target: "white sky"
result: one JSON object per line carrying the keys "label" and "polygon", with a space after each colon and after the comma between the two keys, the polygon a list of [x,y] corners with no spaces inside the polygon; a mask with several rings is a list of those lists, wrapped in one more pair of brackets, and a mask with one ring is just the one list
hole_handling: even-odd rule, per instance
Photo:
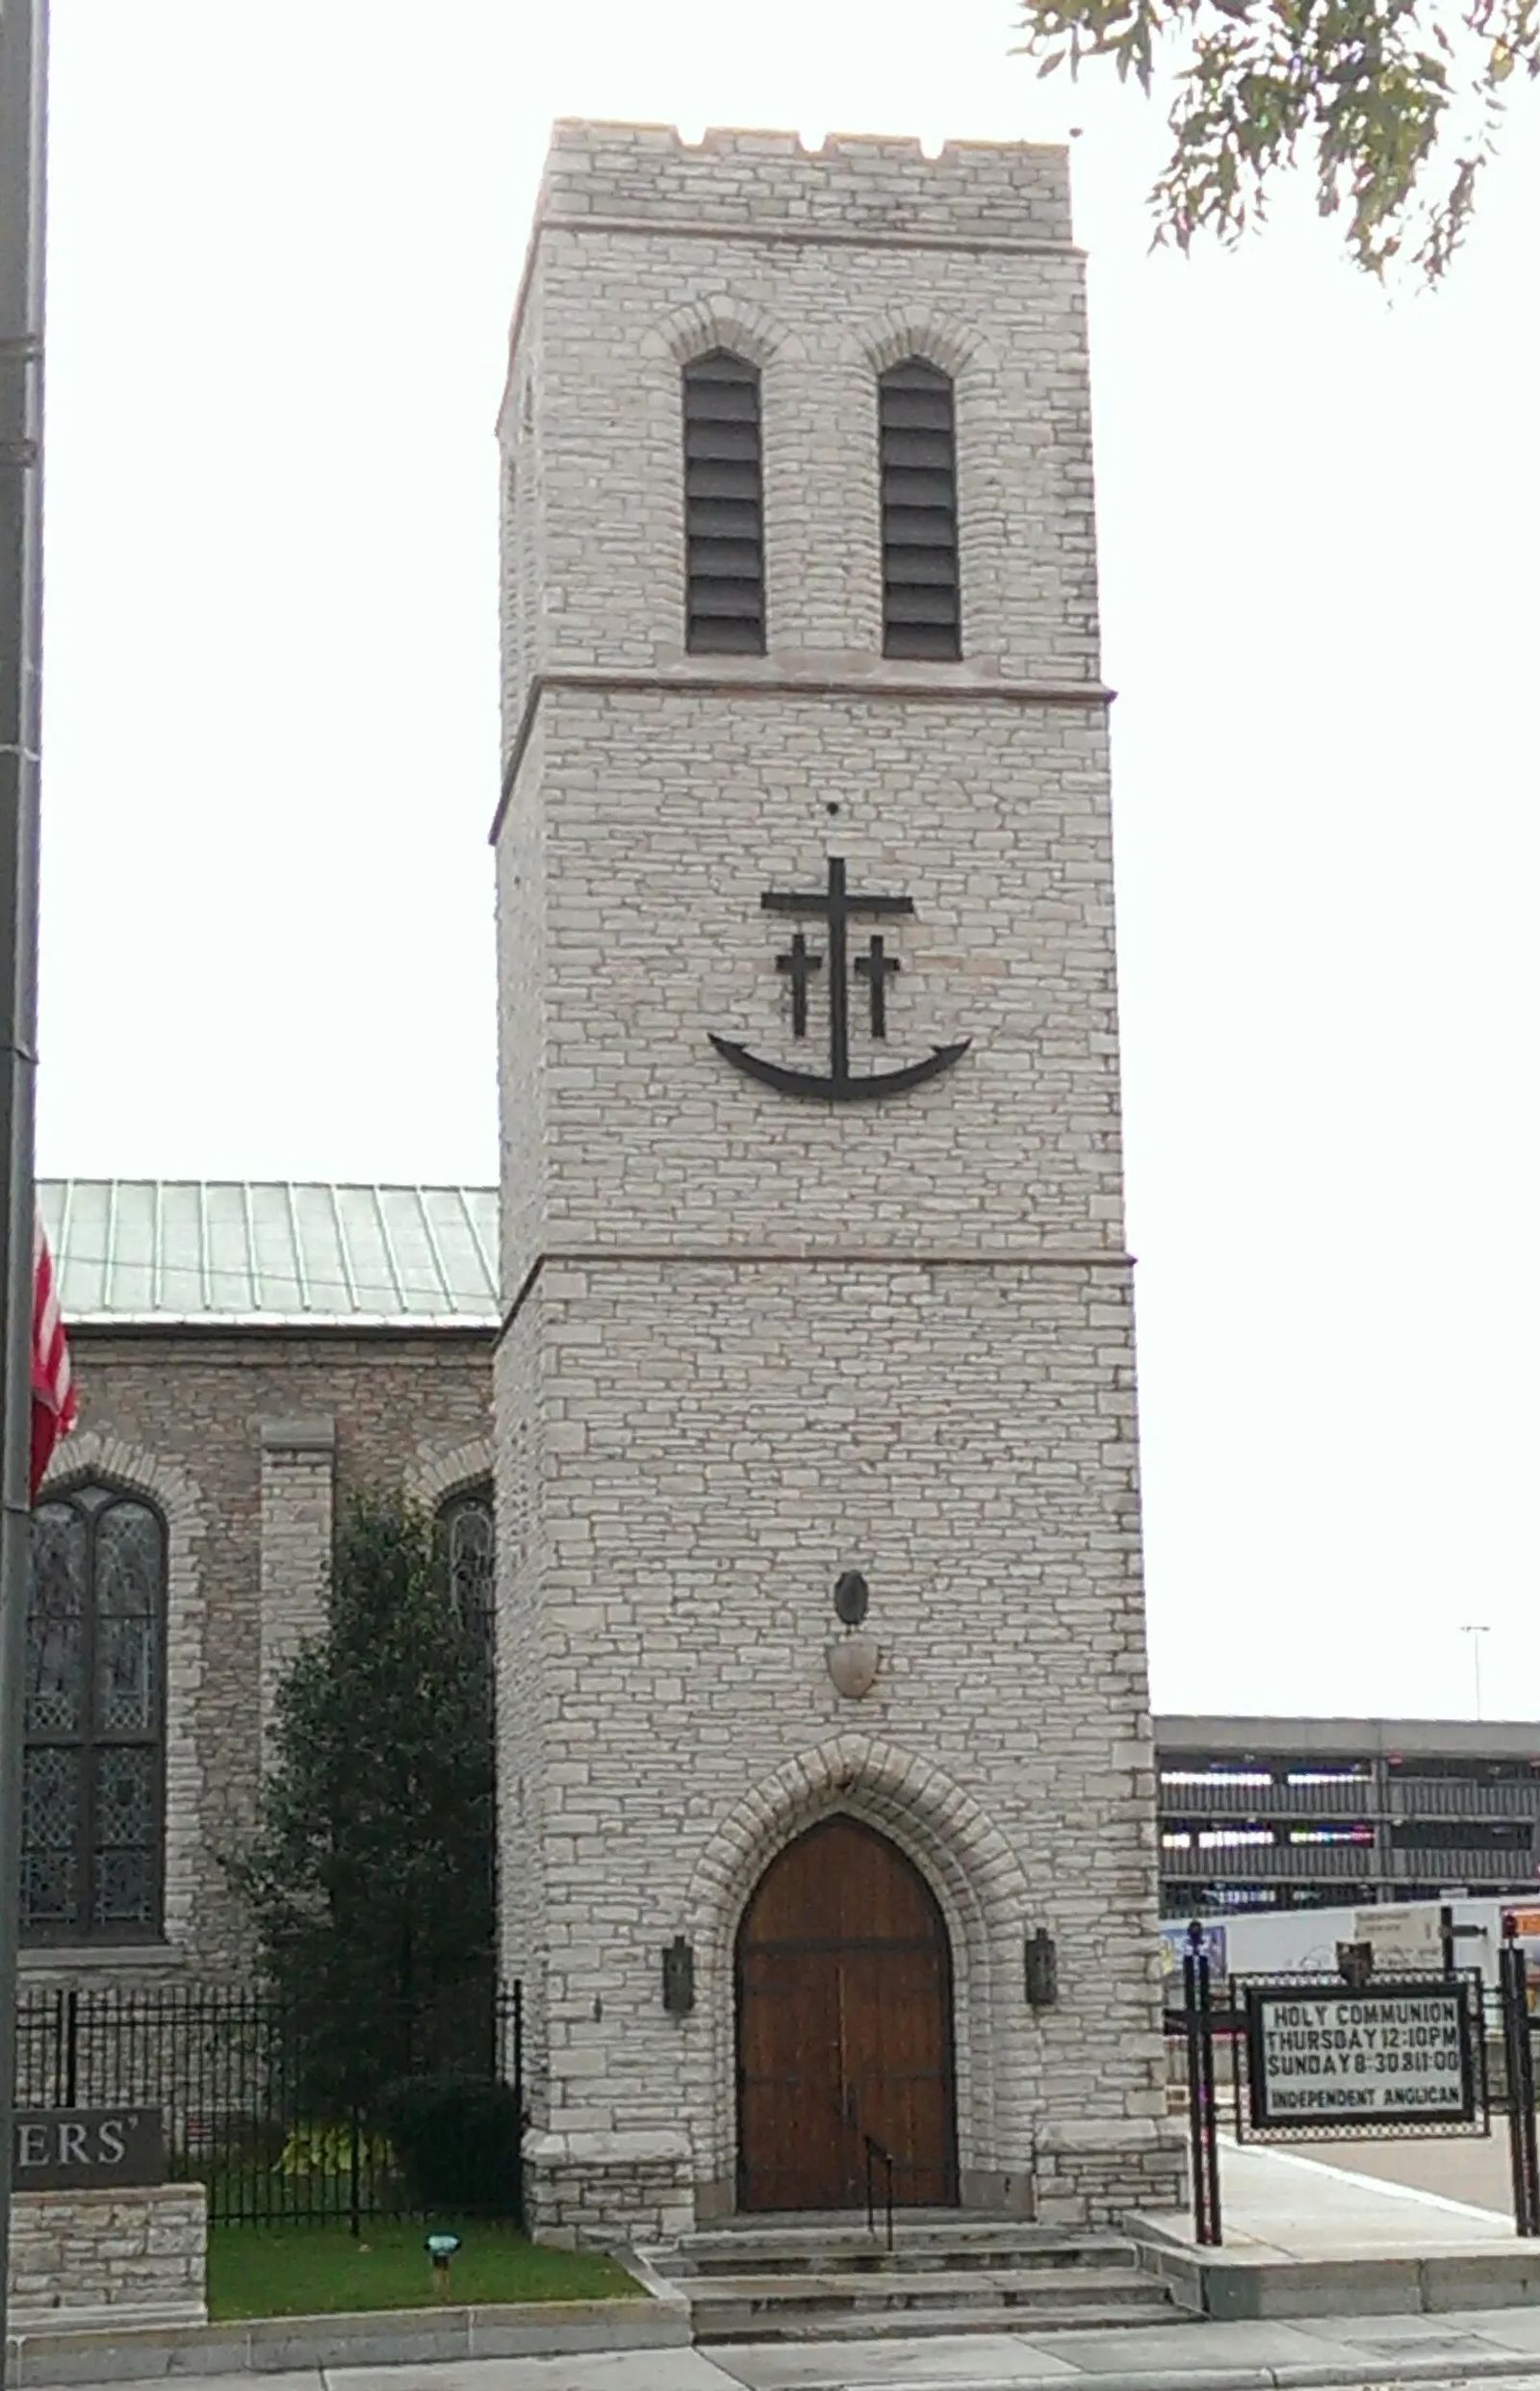
{"label": "white sky", "polygon": [[1466,259],[1442,296],[1387,298],[1348,270],[1300,194],[1236,258],[1149,256],[1142,193],[1161,153],[1159,116],[1103,83],[1076,93],[1010,60],[1002,0],[55,0],[43,1030],[38,1166],[47,1172],[491,1180],[496,1154],[489,823],[496,782],[494,405],[546,126],[557,113],[1049,139],[1076,123],[1077,230],[1090,248],[1106,644],[1114,717],[1131,1224],[1138,1273],[1154,1686],[1160,1706],[1465,1713],[1473,1705],[1469,1622],[1483,1622],[1487,1714],[1540,1716],[1534,1178],[1535,594],[1540,511],[1534,244],[1540,197],[1534,105],[1522,99]]}

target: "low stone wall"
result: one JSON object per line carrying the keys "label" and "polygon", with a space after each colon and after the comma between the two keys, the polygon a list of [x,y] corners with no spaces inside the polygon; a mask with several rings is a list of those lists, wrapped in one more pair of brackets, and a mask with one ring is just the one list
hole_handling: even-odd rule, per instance
{"label": "low stone wall", "polygon": [[1187,2196],[1187,2149],[1185,2133],[1174,2120],[1162,2118],[1113,2122],[1094,2121],[1041,2129],[1037,2138],[1035,2219],[1041,2224],[1062,2226],[1114,2226],[1132,2212],[1170,2210],[1182,2206]]}
{"label": "low stone wall", "polygon": [[525,2206],[531,2237],[562,2248],[670,2247],[695,2225],[691,2149],[686,2135],[667,2132],[555,2133],[532,2130],[525,2138]]}
{"label": "low stone wall", "polygon": [[12,2211],[10,2316],[17,2328],[109,2310],[130,2322],[200,2324],[206,2321],[206,2195],[201,2184],[17,2193]]}

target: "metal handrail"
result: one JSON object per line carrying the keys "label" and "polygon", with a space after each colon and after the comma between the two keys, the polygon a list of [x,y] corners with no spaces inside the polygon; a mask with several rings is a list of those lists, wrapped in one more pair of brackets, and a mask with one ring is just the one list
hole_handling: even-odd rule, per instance
{"label": "metal handrail", "polygon": [[883,2166],[886,2172],[885,2196],[886,2250],[891,2253],[894,2248],[893,2180],[896,2163],[891,2153],[869,2133],[863,2133],[865,2155],[867,2231],[876,2234],[876,2206],[874,2181],[874,2162]]}

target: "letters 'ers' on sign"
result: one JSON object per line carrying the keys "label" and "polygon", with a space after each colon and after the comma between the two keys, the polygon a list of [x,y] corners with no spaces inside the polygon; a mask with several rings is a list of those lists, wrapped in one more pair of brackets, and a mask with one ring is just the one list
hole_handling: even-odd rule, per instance
{"label": "letters 'ers' on sign", "polygon": [[158,2107],[104,2110],[38,2110],[17,2112],[13,2141],[13,2186],[19,2192],[158,2185],[164,2180],[163,2113]]}

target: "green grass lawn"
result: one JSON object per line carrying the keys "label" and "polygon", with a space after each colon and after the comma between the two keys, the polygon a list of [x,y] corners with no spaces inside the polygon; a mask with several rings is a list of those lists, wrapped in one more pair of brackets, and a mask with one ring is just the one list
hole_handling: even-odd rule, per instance
{"label": "green grass lawn", "polygon": [[437,2288],[424,2243],[427,2230],[459,2232],[463,2246],[451,2263],[447,2304],[458,2305],[640,2296],[639,2288],[618,2264],[601,2255],[538,2248],[500,2221],[434,2219],[431,2226],[420,2221],[365,2223],[356,2241],[345,2225],[318,2224],[216,2226],[209,2235],[208,2303],[211,2321],[430,2306],[437,2302]]}

